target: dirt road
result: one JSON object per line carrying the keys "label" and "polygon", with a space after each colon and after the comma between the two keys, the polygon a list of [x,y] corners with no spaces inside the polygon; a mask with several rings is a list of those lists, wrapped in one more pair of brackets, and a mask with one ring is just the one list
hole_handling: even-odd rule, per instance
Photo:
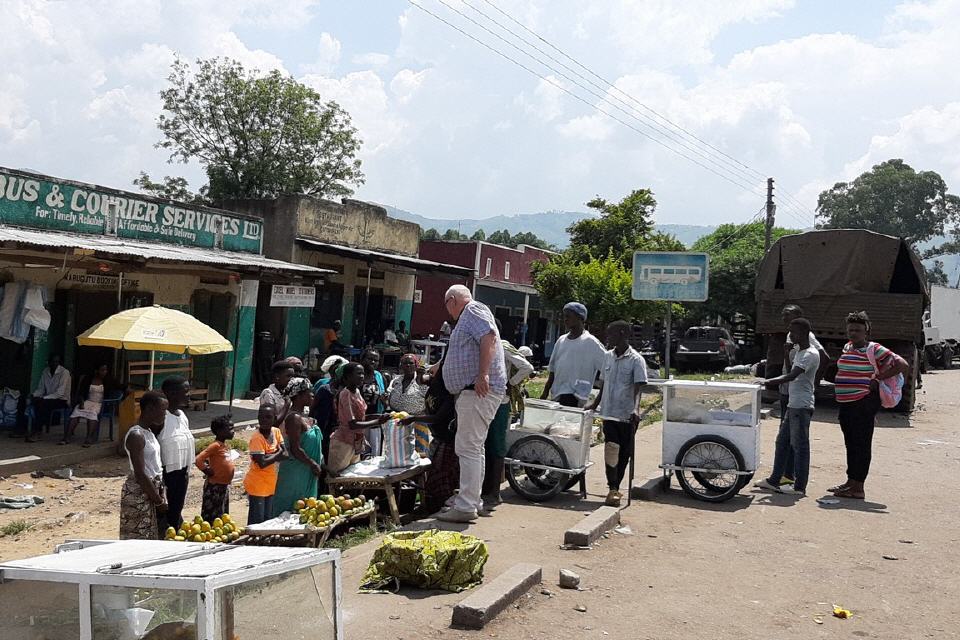
{"label": "dirt road", "polygon": [[[344,560],[344,600],[347,638],[414,640],[422,638],[627,639],[709,638],[713,640],[843,638],[911,639],[920,638],[960,638],[960,549],[960,518],[953,492],[960,473],[960,435],[957,431],[959,370],[928,375],[921,408],[909,421],[890,415],[882,415],[875,439],[874,460],[866,501],[847,501],[826,509],[814,500],[843,477],[844,451],[834,409],[819,409],[812,430],[812,465],[809,497],[799,500],[746,490],[742,496],[717,507],[685,498],[676,488],[656,502],[635,502],[622,513],[631,535],[612,534],[591,551],[564,551],[559,548],[563,530],[601,503],[603,492],[600,468],[590,470],[590,497],[583,502],[570,495],[545,505],[531,505],[506,493],[508,504],[467,530],[486,539],[490,545],[489,578],[520,561],[541,563],[549,596],[536,589],[480,632],[449,629],[450,609],[463,595],[404,592],[398,595],[358,595],[354,591],[376,542],[348,551]],[[0,539],[0,560],[42,553],[65,537],[116,537],[118,517],[116,503],[124,467],[118,460],[108,470],[103,462],[71,482],[23,477],[0,480],[2,494],[37,493],[48,498],[47,505],[20,513],[0,513],[0,526],[21,518],[36,523],[28,532]],[[638,477],[656,473],[661,431],[655,425],[638,434]],[[570,568],[582,575],[584,591],[561,591],[555,584],[558,569]],[[764,461],[771,458],[777,421],[764,421]],[[853,610],[853,618],[841,621],[830,614],[833,603]],[[199,509],[199,479],[192,483],[188,514]],[[242,497],[234,493],[235,511],[246,510]],[[35,482],[32,491],[14,486],[14,482]],[[593,449],[594,461],[600,462],[601,448]]]}

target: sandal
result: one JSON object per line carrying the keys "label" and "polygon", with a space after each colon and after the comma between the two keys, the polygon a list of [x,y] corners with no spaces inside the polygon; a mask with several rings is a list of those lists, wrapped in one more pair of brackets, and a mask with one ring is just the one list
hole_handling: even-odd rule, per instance
{"label": "sandal", "polygon": [[842,484],[828,488],[828,492],[833,493],[840,491],[844,491],[849,489],[849,482],[844,482]]}
{"label": "sandal", "polygon": [[834,492],[834,497],[853,499],[864,500],[866,495],[862,492],[855,492],[848,487]]}

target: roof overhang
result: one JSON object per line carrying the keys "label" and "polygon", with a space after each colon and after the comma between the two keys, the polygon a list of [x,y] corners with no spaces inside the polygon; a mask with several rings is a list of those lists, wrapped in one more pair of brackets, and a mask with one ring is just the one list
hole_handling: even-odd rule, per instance
{"label": "roof overhang", "polygon": [[253,275],[296,276],[311,279],[321,279],[324,275],[334,273],[330,270],[285,262],[254,254],[121,239],[115,237],[33,230],[19,227],[0,226],[0,259],[20,255],[20,260],[41,261],[56,249],[57,256],[53,262],[67,264],[85,260],[99,260],[132,266],[139,269],[169,271],[181,265],[189,265],[194,269]]}
{"label": "roof overhang", "polygon": [[492,280],[478,279],[475,284],[479,287],[488,287],[519,292],[520,292],[532,295],[538,295],[537,289],[533,286],[520,283],[510,283]]}
{"label": "roof overhang", "polygon": [[366,249],[362,249],[323,242],[303,237],[299,237],[295,240],[306,249],[353,259],[373,265],[381,265],[389,270],[396,271],[396,266],[405,269],[404,273],[412,271],[418,273],[441,273],[469,277],[474,274],[473,268],[442,263],[423,259]]}

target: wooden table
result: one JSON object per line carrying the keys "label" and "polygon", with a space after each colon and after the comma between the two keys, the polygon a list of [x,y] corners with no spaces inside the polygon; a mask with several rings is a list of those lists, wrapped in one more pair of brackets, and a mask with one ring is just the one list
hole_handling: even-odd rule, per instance
{"label": "wooden table", "polygon": [[386,494],[391,520],[396,526],[401,524],[400,515],[394,490],[396,484],[405,480],[415,480],[419,490],[423,491],[424,475],[431,463],[428,459],[421,459],[419,464],[414,466],[388,469],[375,469],[371,461],[363,461],[349,467],[343,471],[341,476],[328,480],[328,486],[335,495],[343,495],[349,488],[355,494],[366,489],[373,489],[382,490]]}

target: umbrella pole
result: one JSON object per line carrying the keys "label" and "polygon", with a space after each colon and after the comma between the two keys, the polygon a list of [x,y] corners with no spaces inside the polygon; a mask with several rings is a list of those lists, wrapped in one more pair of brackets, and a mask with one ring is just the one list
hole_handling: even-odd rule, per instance
{"label": "umbrella pole", "polygon": [[148,390],[152,390],[154,381],[154,363],[155,353],[152,349],[150,352],[150,370],[148,382]]}

